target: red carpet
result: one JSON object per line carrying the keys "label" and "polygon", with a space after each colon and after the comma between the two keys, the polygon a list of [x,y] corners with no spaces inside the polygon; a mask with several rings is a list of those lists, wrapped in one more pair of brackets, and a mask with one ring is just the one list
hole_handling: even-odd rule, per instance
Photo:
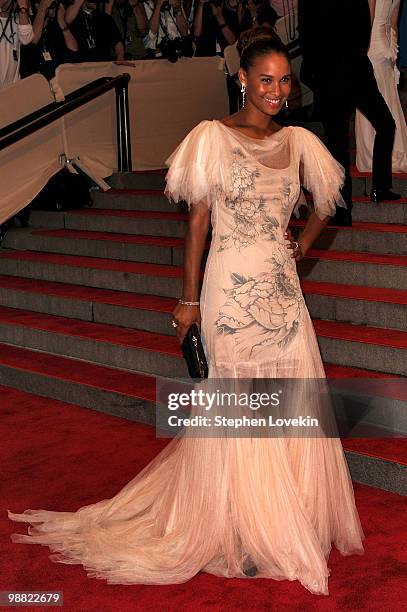
{"label": "red carpet", "polygon": [[[223,579],[201,573],[185,584],[172,586],[108,585],[103,581],[87,578],[82,566],[57,565],[48,560],[48,548],[12,544],[8,538],[13,531],[24,532],[24,527],[7,519],[5,510],[21,511],[29,507],[73,511],[80,507],[112,496],[152,459],[168,441],[154,439],[154,430],[144,426],[69,405],[40,398],[1,387],[2,432],[3,510],[0,523],[4,540],[0,553],[1,565],[0,590],[60,590],[64,592],[64,609],[68,612],[126,612],[142,610],[177,612],[181,609],[190,612],[209,610],[215,612],[290,610],[321,611],[398,610],[407,599],[407,586],[405,567],[405,519],[406,501],[403,497],[361,485],[355,485],[357,503],[366,537],[364,556],[343,557],[336,551],[332,552],[329,563],[332,573],[329,584],[330,597],[313,596],[297,583],[288,581]],[[24,607],[32,612],[40,608]]]}

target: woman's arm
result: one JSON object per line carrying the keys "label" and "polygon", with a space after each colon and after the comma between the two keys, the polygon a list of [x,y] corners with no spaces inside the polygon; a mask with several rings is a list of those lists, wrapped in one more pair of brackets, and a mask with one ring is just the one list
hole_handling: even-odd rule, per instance
{"label": "woman's arm", "polygon": [[196,5],[196,10],[194,18],[193,29],[194,36],[197,38],[201,36],[202,34],[203,19],[203,15],[204,5],[210,0],[199,0],[197,6]]}
{"label": "woman's arm", "polygon": [[33,28],[34,35],[32,41],[33,44],[37,45],[41,38],[48,9],[51,4],[52,4],[53,0],[41,0],[38,6],[36,14],[32,24]]}
{"label": "woman's arm", "polygon": [[156,0],[155,4],[154,9],[150,18],[149,25],[149,29],[153,35],[156,35],[158,32],[160,24],[160,16],[162,4],[164,3],[164,0]]}
{"label": "woman's arm", "polygon": [[287,239],[290,240],[290,245],[287,247],[293,251],[292,256],[296,261],[300,261],[306,254],[316,239],[320,234],[329,221],[330,217],[327,217],[322,221],[315,212],[312,212],[303,231],[300,235],[297,241],[293,241],[290,230],[286,234]]}
{"label": "woman's arm", "polygon": [[79,50],[77,41],[70,30],[66,22],[65,17],[66,10],[64,6],[60,3],[58,7],[57,14],[57,21],[63,35],[66,48],[70,51],[75,53]]}
{"label": "woman's arm", "polygon": [[76,18],[77,17],[79,12],[85,1],[86,0],[74,0],[74,3],[70,5],[66,8],[65,19],[67,24],[71,24]]}
{"label": "woman's arm", "polygon": [[[184,270],[182,300],[192,302],[199,301],[199,292],[200,268],[210,223],[210,211],[203,201],[196,206],[192,206],[189,217],[189,224],[185,242],[184,261]],[[178,324],[176,331],[179,341],[182,342],[189,328],[194,322],[200,325],[200,310],[199,306],[189,306],[178,304],[173,311],[173,318]]]}
{"label": "woman's arm", "polygon": [[224,4],[223,3],[219,6],[215,6],[212,2],[210,5],[214,16],[216,20],[224,38],[228,45],[233,45],[236,41],[236,37],[235,35],[226,22],[223,14],[223,10]]}

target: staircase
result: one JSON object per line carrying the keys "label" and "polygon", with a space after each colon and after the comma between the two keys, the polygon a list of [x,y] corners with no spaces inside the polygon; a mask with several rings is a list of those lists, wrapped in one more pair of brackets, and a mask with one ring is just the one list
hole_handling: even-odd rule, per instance
{"label": "staircase", "polygon": [[[172,208],[163,194],[164,172],[116,174],[111,179],[112,189],[108,192],[93,192],[94,206],[89,209],[65,212],[34,211],[31,215],[29,228],[8,230],[0,251],[0,384],[150,424],[155,424],[155,377],[188,376],[170,320],[170,314],[181,291],[183,246],[187,215],[182,206]],[[353,228],[327,227],[300,266],[303,290],[315,326],[328,377],[379,379],[407,376],[407,175],[395,175],[394,190],[404,193],[402,201],[372,205],[366,196],[370,189],[370,177],[353,171],[355,195]],[[400,438],[343,440],[353,478],[359,482],[406,494],[405,474],[407,459],[405,439]],[[407,418],[399,397],[385,398],[382,402],[400,402],[394,429],[399,436],[407,431]],[[372,426],[380,427],[380,405],[373,412]],[[291,227],[301,229],[303,221],[294,221]]]}

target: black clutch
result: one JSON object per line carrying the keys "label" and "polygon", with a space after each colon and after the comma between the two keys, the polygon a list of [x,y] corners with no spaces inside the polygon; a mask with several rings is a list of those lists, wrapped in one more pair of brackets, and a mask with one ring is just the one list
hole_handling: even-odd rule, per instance
{"label": "black clutch", "polygon": [[203,347],[199,331],[197,326],[194,322],[189,329],[182,343],[181,347],[182,353],[186,361],[190,377],[194,379],[203,379],[208,377],[208,366]]}

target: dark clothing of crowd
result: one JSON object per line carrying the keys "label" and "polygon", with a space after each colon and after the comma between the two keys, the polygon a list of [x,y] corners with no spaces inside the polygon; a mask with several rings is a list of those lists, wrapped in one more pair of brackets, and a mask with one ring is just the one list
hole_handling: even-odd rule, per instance
{"label": "dark clothing of crowd", "polygon": [[62,32],[56,21],[50,20],[45,26],[40,40],[38,44],[31,43],[21,48],[21,57],[20,74],[22,78],[26,77],[39,72],[49,80],[54,76],[57,66],[63,63],[71,63],[80,61],[80,57],[78,53],[71,50],[66,47]]}
{"label": "dark clothing of crowd", "polygon": [[70,28],[73,35],[77,41],[79,46],[79,53],[80,61],[84,62],[99,61],[109,61],[113,59],[112,51],[117,43],[121,41],[120,33],[116,25],[111,16],[100,10],[96,10],[91,12],[80,11],[75,20],[71,23]]}

